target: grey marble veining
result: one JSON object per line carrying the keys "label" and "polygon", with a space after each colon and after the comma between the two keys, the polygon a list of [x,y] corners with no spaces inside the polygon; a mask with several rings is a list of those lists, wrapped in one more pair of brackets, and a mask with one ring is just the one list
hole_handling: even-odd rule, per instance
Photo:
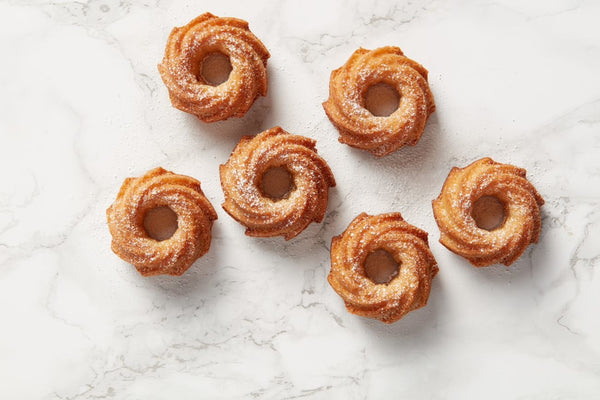
{"label": "grey marble veining", "polygon": [[[199,398],[286,399],[368,399],[391,398],[432,399],[597,399],[600,392],[600,190],[600,50],[597,1],[555,1],[279,1],[248,2],[118,1],[61,2],[0,0],[0,138],[0,316],[0,399],[195,399]],[[337,179],[323,224],[314,224],[292,241],[250,238],[220,207],[223,197],[217,172],[241,136],[276,126],[317,139],[319,152],[329,163]],[[427,307],[412,313],[392,326],[350,315],[327,282],[330,240],[362,211],[372,214],[399,210],[409,222],[429,232],[431,247],[440,267]],[[259,99],[244,118],[206,125],[172,107],[157,71],[169,31],[205,11],[245,19],[270,51],[268,97]],[[431,205],[450,169],[484,156],[523,167],[545,200],[541,238],[512,267],[475,268],[440,245]],[[330,71],[342,65],[357,47],[373,48],[396,44],[427,68],[437,107],[419,144],[380,159],[340,144],[320,105],[327,97]],[[198,178],[218,213],[210,252],[181,277],[143,278],[111,252],[105,213],[125,177],[137,176],[156,165]]]}

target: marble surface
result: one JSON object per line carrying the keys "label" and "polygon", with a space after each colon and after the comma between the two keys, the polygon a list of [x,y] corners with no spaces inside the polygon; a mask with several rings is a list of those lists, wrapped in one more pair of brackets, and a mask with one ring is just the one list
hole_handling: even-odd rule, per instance
{"label": "marble surface", "polygon": [[[0,164],[2,172],[0,198],[0,399],[285,399],[300,398],[323,399],[597,399],[600,395],[600,60],[599,2],[590,1],[327,1],[128,1],[50,2],[32,1],[0,1]],[[222,209],[218,170],[241,136],[275,126],[317,139],[319,153],[329,162],[339,184],[331,193],[327,217],[292,240],[250,238]],[[246,117],[207,125],[171,107],[157,70],[170,29],[205,11],[246,19],[271,52],[268,96],[257,101]],[[373,213],[400,211],[409,222],[426,230],[440,268],[428,305],[390,326],[348,314],[339,298],[327,284],[330,240],[362,211]],[[379,160],[337,142],[337,133],[322,112],[330,71],[342,65],[357,47],[372,48],[395,44],[427,68],[437,107],[419,144]],[[513,265],[476,269],[440,245],[431,205],[451,167],[465,165],[483,156],[522,166],[545,199],[541,239]],[[105,213],[125,177],[139,175],[156,165],[198,178],[218,213],[211,250],[183,276],[144,278],[111,252]]]}

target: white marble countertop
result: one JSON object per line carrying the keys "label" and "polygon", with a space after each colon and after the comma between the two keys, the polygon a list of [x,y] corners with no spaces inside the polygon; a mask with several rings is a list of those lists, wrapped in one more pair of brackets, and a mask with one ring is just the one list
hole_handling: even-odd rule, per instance
{"label": "white marble countertop", "polygon": [[[0,164],[2,172],[0,200],[0,398],[5,399],[289,399],[294,398],[329,399],[597,399],[600,395],[600,170],[600,3],[592,1],[390,1],[127,1],[52,2],[32,1],[0,1]],[[217,173],[240,137],[275,126],[317,139],[319,152],[329,163],[337,179],[323,224],[313,224],[294,240],[250,238],[220,207],[223,197]],[[440,267],[428,305],[391,326],[349,314],[327,282],[330,240],[362,211],[372,214],[399,210],[409,222],[429,232],[431,247]],[[270,51],[268,96],[259,100],[244,118],[206,125],[172,107],[157,70],[169,31],[205,11],[245,19]],[[327,97],[330,71],[342,65],[357,47],[372,48],[395,44],[430,70],[430,83],[438,106],[419,144],[380,159],[340,144],[320,105]],[[512,266],[477,269],[442,247],[430,206],[452,166],[463,166],[483,156],[523,167],[544,198],[542,237]],[[125,177],[137,176],[156,166],[198,178],[218,213],[211,250],[181,277],[144,278],[111,252],[105,213]]]}

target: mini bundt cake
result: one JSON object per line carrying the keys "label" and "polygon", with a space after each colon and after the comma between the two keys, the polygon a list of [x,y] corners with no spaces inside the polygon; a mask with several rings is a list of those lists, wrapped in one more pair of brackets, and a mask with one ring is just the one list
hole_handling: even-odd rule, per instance
{"label": "mini bundt cake", "polygon": [[[217,219],[216,212],[201,190],[200,182],[193,178],[172,173],[159,167],[148,172],[141,177],[125,179],[115,201],[107,210],[108,227],[112,236],[112,251],[125,261],[133,264],[142,275],[147,276],[162,274],[181,275],[199,258],[209,251],[213,221]],[[171,237],[165,240],[159,241],[150,237],[144,226],[144,219],[147,213],[160,207],[169,207],[177,216],[177,229]]]}
{"label": "mini bundt cake", "polygon": [[[430,293],[432,280],[438,271],[437,263],[429,248],[427,233],[405,222],[400,213],[391,213],[372,216],[362,213],[354,219],[341,235],[333,238],[331,246],[331,269],[328,280],[333,289],[342,297],[349,312],[362,316],[377,319],[386,323],[395,322],[411,311],[426,305]],[[373,281],[367,270],[368,258],[382,252],[395,261],[397,268],[389,281]]]}
{"label": "mini bundt cake", "polygon": [[[405,145],[414,145],[419,141],[429,117],[435,110],[435,103],[427,79],[428,71],[418,63],[406,57],[399,48],[388,46],[372,50],[358,49],[342,67],[332,72],[329,87],[329,98],[323,105],[327,116],[340,132],[339,141],[354,147],[366,150],[379,157],[387,155]],[[366,93],[369,88],[380,83],[387,84],[396,90],[400,98],[398,108],[390,116],[376,116],[366,109]]]}
{"label": "mini bundt cake", "polygon": [[[537,243],[541,228],[541,218],[540,207],[544,204],[544,200],[526,177],[526,170],[512,165],[495,162],[490,158],[483,158],[464,168],[452,168],[437,199],[433,201],[434,216],[441,232],[440,242],[451,251],[465,258],[474,265],[480,267],[503,262],[507,267],[520,257],[530,243]],[[500,204],[504,216],[497,226],[479,227],[476,220],[477,204],[481,199],[491,205]]]}
{"label": "mini bundt cake", "polygon": [[[232,153],[228,161],[220,167],[220,176],[225,198],[222,208],[245,227],[247,235],[264,237],[283,236],[288,240],[298,235],[312,222],[321,222],[327,209],[329,187],[335,186],[335,179],[326,161],[317,154],[315,141],[306,137],[290,134],[278,126],[254,136],[244,136]],[[273,193],[265,193],[265,181],[277,174],[288,180],[288,184]]]}
{"label": "mini bundt cake", "polygon": [[[244,116],[258,96],[265,96],[267,92],[267,60],[271,56],[261,41],[249,30],[248,23],[240,19],[215,16],[206,12],[182,27],[174,28],[169,37],[162,63],[157,67],[168,90],[173,106],[181,110],[195,115],[204,122],[211,122]],[[218,86],[213,86],[202,77],[202,65],[206,57],[215,53],[223,54],[228,57],[232,69],[227,80]]]}

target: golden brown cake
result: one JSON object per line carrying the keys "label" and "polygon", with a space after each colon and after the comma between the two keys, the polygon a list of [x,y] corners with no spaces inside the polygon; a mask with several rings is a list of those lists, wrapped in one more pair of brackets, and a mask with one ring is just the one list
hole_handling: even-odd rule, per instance
{"label": "golden brown cake", "polygon": [[[428,71],[418,63],[406,57],[399,48],[388,46],[372,50],[358,49],[343,66],[331,73],[329,89],[329,99],[323,104],[326,114],[339,131],[339,141],[354,147],[366,150],[379,157],[387,155],[405,145],[415,145],[420,139],[429,116],[435,111],[435,104],[427,79]],[[389,85],[396,90],[400,98],[397,110],[387,117],[375,116],[365,108],[365,98],[368,88],[381,83]]]}
{"label": "golden brown cake", "polygon": [[[162,63],[158,67],[161,76],[168,89],[173,106],[181,110],[195,115],[204,122],[211,122],[244,116],[257,97],[267,95],[267,60],[271,55],[262,43],[250,30],[246,21],[234,18],[218,17],[206,12],[182,27],[174,28],[169,37]],[[201,73],[202,64],[206,57],[217,52],[228,57],[232,68],[228,80],[217,86],[210,85],[203,77]]]}
{"label": "golden brown cake", "polygon": [[[434,216],[441,232],[440,242],[451,251],[464,257],[475,266],[480,267],[503,262],[507,267],[520,257],[530,243],[537,243],[541,227],[540,208],[545,202],[532,184],[526,178],[526,170],[512,165],[495,162],[490,158],[483,158],[464,168],[453,168],[449,174],[437,199],[433,201]],[[481,200],[499,203],[503,209],[503,218],[497,226],[491,226],[486,229],[478,227],[474,206]]]}
{"label": "golden brown cake", "polygon": [[[331,252],[331,270],[328,280],[333,289],[342,297],[349,312],[361,316],[378,319],[386,323],[393,323],[409,312],[426,305],[430,293],[432,280],[438,271],[437,263],[428,246],[427,233],[405,222],[400,213],[391,213],[372,216],[362,213],[353,220],[343,234],[332,239]],[[387,252],[399,266],[395,276],[388,283],[376,283],[367,275],[366,266],[367,260],[371,255],[382,251]]]}
{"label": "golden brown cake", "polygon": [[[200,257],[208,251],[211,243],[211,232],[213,221],[217,219],[216,212],[201,190],[200,182],[188,176],[174,174],[159,167],[148,172],[142,177],[125,179],[115,201],[107,210],[108,227],[112,236],[112,251],[125,261],[133,264],[142,275],[147,276],[162,274],[181,275]],[[144,227],[144,220],[146,213],[160,207],[169,207],[177,216],[177,231],[168,239],[160,241],[150,238]]]}
{"label": "golden brown cake", "polygon": [[[228,161],[220,167],[220,177],[225,199],[223,206],[226,212],[247,228],[246,235],[264,237],[283,236],[288,240],[298,235],[312,222],[322,222],[327,206],[329,187],[335,186],[334,177],[326,161],[317,154],[314,140],[302,136],[290,134],[278,126],[254,136],[245,136],[234,149]],[[276,195],[267,195],[263,189],[263,183],[273,172],[289,176],[289,188]]]}

